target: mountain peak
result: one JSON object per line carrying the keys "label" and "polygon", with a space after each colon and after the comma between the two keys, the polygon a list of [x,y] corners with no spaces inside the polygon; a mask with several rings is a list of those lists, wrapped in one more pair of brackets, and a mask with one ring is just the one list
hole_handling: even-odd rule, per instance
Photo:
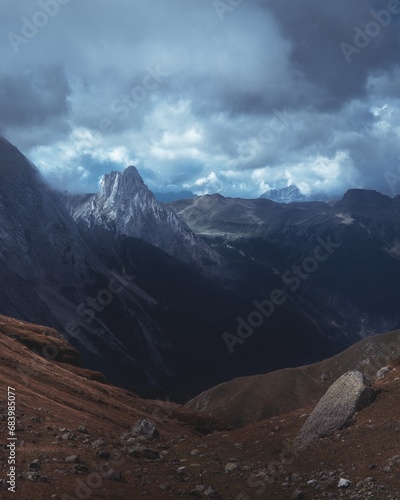
{"label": "mountain peak", "polygon": [[144,182],[139,172],[135,166],[131,165],[121,172],[121,176],[127,177],[133,180],[142,184],[144,184]]}
{"label": "mountain peak", "polygon": [[113,171],[103,176],[100,181],[100,196],[109,198],[118,193],[119,196],[132,196],[133,193],[138,190],[143,190],[149,191],[138,171],[135,166],[131,165],[121,172]]}
{"label": "mountain peak", "polygon": [[266,192],[259,197],[261,198],[268,199],[278,203],[304,202],[311,201],[322,201],[326,202],[332,200],[328,195],[321,193],[311,193],[307,195],[303,194],[300,190],[294,183],[286,187],[278,189],[272,189]]}
{"label": "mountain peak", "polygon": [[349,206],[357,206],[361,205],[365,207],[370,207],[383,208],[390,205],[392,201],[390,197],[382,194],[374,190],[358,189],[349,189],[345,194],[342,200],[337,203],[336,206],[340,206],[344,205]]}
{"label": "mountain peak", "polygon": [[203,261],[207,260],[219,266],[220,258],[208,245],[195,235],[183,221],[169,208],[157,201],[153,194],[145,184],[136,167],[130,166],[121,172],[112,172],[103,176],[100,182],[100,193],[90,198],[87,202],[75,209],[73,216],[82,228],[91,228],[95,227],[112,233],[141,239],[163,250],[170,255],[184,261],[193,261],[203,268]]}

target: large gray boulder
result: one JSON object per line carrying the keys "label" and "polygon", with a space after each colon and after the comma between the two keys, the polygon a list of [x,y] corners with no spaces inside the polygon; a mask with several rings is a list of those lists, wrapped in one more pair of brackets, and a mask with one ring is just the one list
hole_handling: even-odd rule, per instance
{"label": "large gray boulder", "polygon": [[330,434],[346,425],[356,412],[368,405],[375,399],[375,393],[371,386],[371,382],[360,371],[350,371],[341,376],[328,390],[320,400],[316,407],[307,420],[294,442],[295,447],[300,448],[304,448],[319,438]]}

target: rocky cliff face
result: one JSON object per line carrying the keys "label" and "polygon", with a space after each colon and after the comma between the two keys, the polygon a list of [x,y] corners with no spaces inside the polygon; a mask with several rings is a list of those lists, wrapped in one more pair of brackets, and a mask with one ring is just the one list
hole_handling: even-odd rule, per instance
{"label": "rocky cliff face", "polygon": [[[35,320],[46,320],[55,323],[56,312],[51,307],[62,286],[69,287],[72,292],[78,283],[87,283],[92,279],[91,270],[88,264],[88,250],[75,224],[58,198],[45,183],[37,170],[17,149],[4,139],[0,138],[0,276],[2,286],[0,292],[0,300],[2,304],[2,312]],[[92,269],[96,266],[92,257]]]}
{"label": "rocky cliff face", "polygon": [[122,235],[141,239],[159,248],[172,256],[184,261],[193,263],[202,268],[218,267],[223,259],[190,230],[188,226],[177,216],[173,210],[158,202],[146,185],[134,166],[130,166],[122,172],[112,172],[104,176],[100,183],[100,192],[74,210],[73,215],[75,220],[83,231],[105,230],[113,234]]}

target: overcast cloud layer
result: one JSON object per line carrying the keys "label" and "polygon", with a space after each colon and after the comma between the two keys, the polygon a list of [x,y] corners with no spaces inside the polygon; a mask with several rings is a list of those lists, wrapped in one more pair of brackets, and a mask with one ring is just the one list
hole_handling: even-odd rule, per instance
{"label": "overcast cloud layer", "polygon": [[393,195],[400,191],[400,51],[400,2],[396,0],[339,0],[323,2],[319,0],[113,0],[4,0],[1,5],[0,132],[32,159],[50,181],[62,189],[96,192],[100,175],[135,163],[150,188],[159,191],[189,189],[197,193],[218,192],[230,196],[256,197],[269,188],[296,183],[306,194],[310,190],[338,194],[351,187],[373,188]]}

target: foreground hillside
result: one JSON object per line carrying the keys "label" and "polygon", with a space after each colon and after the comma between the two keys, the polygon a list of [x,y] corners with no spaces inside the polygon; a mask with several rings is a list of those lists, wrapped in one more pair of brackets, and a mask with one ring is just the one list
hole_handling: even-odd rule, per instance
{"label": "foreground hillside", "polygon": [[336,356],[314,364],[295,368],[290,368],[252,377],[242,377],[219,385],[204,392],[187,403],[188,408],[195,409],[222,419],[235,427],[239,427],[298,409],[309,405],[318,400],[339,377],[350,370],[359,370],[372,380],[376,379],[378,370],[395,361],[400,361],[400,330],[364,339]]}
{"label": "foreground hillside", "polygon": [[[351,425],[302,451],[295,450],[291,445],[313,406],[268,419],[234,431],[211,417],[168,402],[144,400],[124,390],[104,384],[100,374],[80,369],[77,354],[54,330],[0,317],[0,383],[2,388],[0,430],[2,438],[0,461],[1,478],[5,478],[8,470],[6,407],[7,387],[15,388],[17,423],[16,474],[17,494],[7,493],[7,485],[0,483],[0,497],[27,500],[56,499],[153,499],[202,498],[231,500],[305,498],[372,498],[389,500],[400,498],[398,485],[400,420],[397,411],[400,401],[399,367],[394,364],[386,377],[374,384],[377,396],[373,404],[358,413]],[[158,431],[154,438],[137,430],[133,433],[133,426],[144,419],[154,423]],[[39,353],[48,353],[64,362],[45,359],[27,348],[28,344]],[[347,489],[339,489],[337,483],[342,476],[352,482]]]}

